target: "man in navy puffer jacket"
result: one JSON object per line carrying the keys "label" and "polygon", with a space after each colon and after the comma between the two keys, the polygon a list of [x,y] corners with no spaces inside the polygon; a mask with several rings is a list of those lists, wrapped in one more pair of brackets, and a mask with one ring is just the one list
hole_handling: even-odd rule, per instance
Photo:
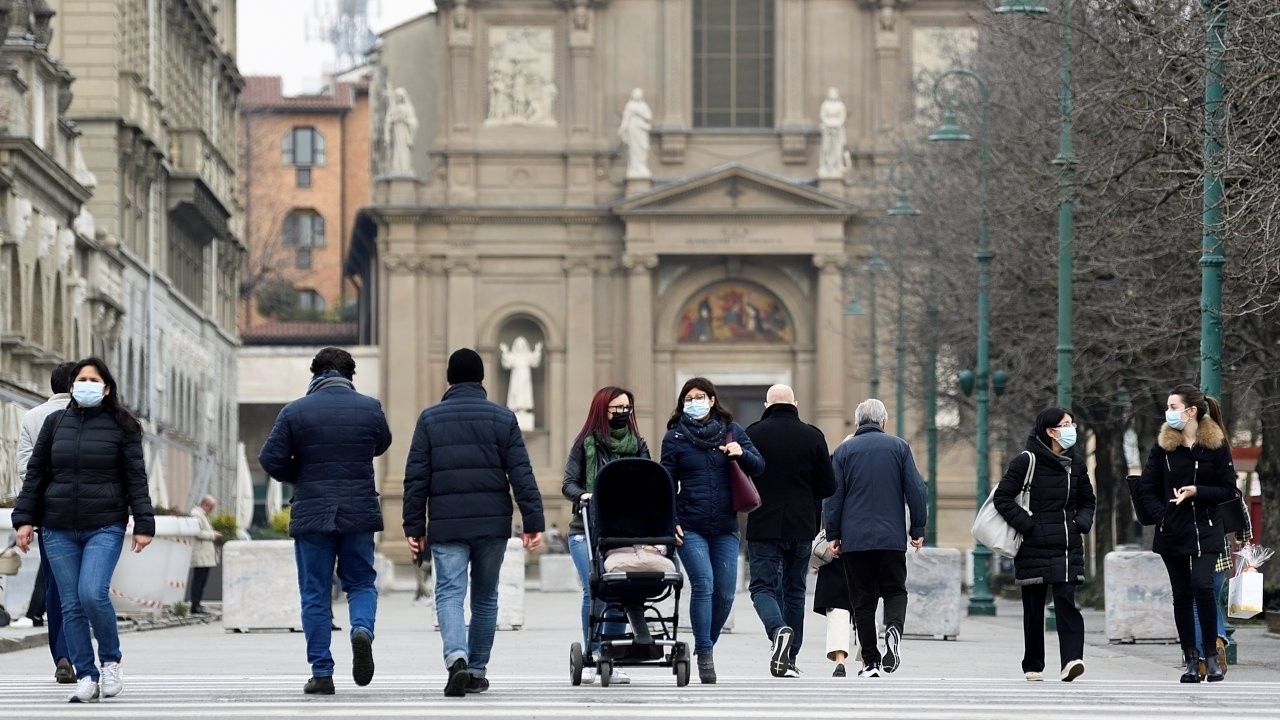
{"label": "man in navy puffer jacket", "polygon": [[[436,582],[436,609],[449,677],[444,692],[453,698],[487,690],[486,672],[496,628],[499,573],[512,527],[512,492],[521,510],[524,548],[534,550],[539,546],[544,528],[543,505],[515,413],[486,399],[483,359],[471,348],[456,350],[448,360],[446,376],[450,385],[441,402],[424,410],[418,420],[406,465],[403,516],[403,525],[410,550],[417,556],[430,547]],[[472,616],[469,631],[462,608],[466,591],[469,567]]]}
{"label": "man in navy puffer jacket", "polygon": [[261,465],[274,479],[294,485],[289,531],[294,540],[302,609],[302,620],[312,674],[304,689],[305,694],[333,694],[333,659],[329,651],[332,628],[331,587],[335,564],[349,604],[354,681],[361,686],[369,684],[374,672],[372,649],[377,600],[376,573],[374,566],[374,533],[383,530],[381,508],[374,478],[373,458],[388,450],[392,436],[379,401],[354,390],[355,361],[347,351],[329,346],[316,354],[310,368],[313,375],[305,395],[282,409],[258,459]]}

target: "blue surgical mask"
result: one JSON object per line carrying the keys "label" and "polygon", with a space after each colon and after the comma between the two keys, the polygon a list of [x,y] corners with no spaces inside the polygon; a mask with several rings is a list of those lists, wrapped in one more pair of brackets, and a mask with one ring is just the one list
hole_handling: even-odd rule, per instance
{"label": "blue surgical mask", "polygon": [[84,381],[76,381],[73,385],[72,395],[78,405],[82,407],[96,407],[102,403],[104,396],[105,384],[100,382]]}
{"label": "blue surgical mask", "polygon": [[1073,427],[1058,427],[1059,433],[1058,444],[1065,450],[1074,446],[1077,441],[1077,430]]}
{"label": "blue surgical mask", "polygon": [[706,399],[689,401],[685,402],[683,406],[683,412],[692,419],[696,420],[700,420],[706,417],[710,411],[710,402]]}
{"label": "blue surgical mask", "polygon": [[1168,425],[1175,430],[1182,430],[1188,422],[1182,418],[1182,411],[1174,410],[1170,409],[1165,411],[1165,420]]}

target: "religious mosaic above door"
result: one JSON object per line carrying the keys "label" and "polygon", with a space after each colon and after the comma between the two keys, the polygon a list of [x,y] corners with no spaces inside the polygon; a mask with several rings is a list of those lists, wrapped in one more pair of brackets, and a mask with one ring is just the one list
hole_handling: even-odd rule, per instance
{"label": "religious mosaic above door", "polygon": [[755,285],[736,281],[725,281],[710,286],[694,294],[680,313],[676,339],[680,342],[754,342],[791,343],[794,337],[793,324],[781,301],[774,294]]}

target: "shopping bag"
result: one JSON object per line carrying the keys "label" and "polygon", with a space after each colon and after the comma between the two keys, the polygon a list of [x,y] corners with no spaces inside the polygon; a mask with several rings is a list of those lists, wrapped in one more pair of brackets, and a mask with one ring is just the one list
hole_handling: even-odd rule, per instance
{"label": "shopping bag", "polygon": [[[995,507],[993,502],[996,489],[994,487],[978,512],[971,528],[971,533],[975,540],[1000,555],[1008,557],[1015,557],[1022,542],[1022,535],[1011,527]],[[1029,459],[1027,471],[1022,488],[1017,501],[1019,505],[1025,509],[1029,508],[1029,491],[1035,467],[1035,457],[1031,452],[1025,452]]]}
{"label": "shopping bag", "polygon": [[1250,618],[1263,611],[1263,573],[1255,571],[1245,571],[1229,579],[1229,589],[1228,614],[1231,618],[1243,619]]}

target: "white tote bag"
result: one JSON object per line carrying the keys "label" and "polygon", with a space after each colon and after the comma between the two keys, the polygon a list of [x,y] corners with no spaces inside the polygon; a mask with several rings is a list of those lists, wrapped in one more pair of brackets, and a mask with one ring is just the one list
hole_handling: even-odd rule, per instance
{"label": "white tote bag", "polygon": [[[995,508],[993,500],[996,489],[994,487],[988,497],[979,510],[971,529],[972,536],[979,542],[998,554],[1007,557],[1015,557],[1023,540],[1021,534],[1014,529]],[[1035,467],[1035,456],[1029,451],[1023,451],[1028,457],[1028,467],[1022,488],[1017,500],[1018,505],[1029,513],[1029,492]]]}
{"label": "white tote bag", "polygon": [[1229,579],[1229,590],[1228,615],[1232,618],[1242,619],[1251,618],[1262,612],[1263,596],[1263,573],[1255,571],[1244,571]]}

